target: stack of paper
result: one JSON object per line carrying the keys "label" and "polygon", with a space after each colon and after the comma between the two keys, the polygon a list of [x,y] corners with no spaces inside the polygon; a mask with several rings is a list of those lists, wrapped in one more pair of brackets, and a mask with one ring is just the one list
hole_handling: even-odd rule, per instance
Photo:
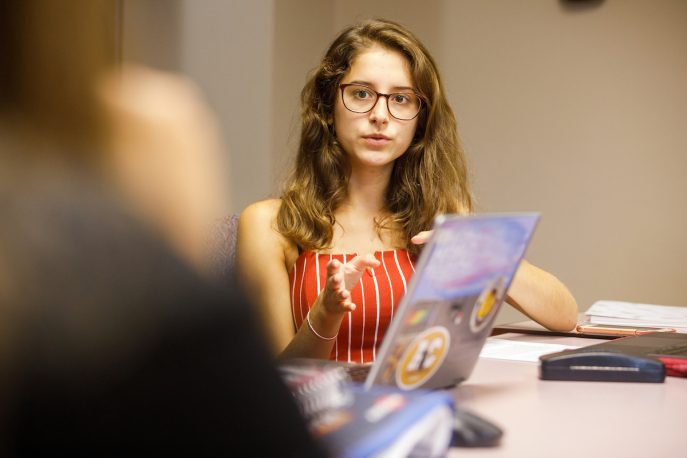
{"label": "stack of paper", "polygon": [[379,457],[413,456],[422,457],[446,457],[453,433],[455,405],[453,397],[448,391],[402,390],[390,386],[376,385],[367,390],[361,385],[350,381],[344,366],[328,361],[301,358],[288,360],[278,365],[283,378],[295,397],[314,437],[320,441],[330,456],[338,458],[372,456]]}
{"label": "stack of paper", "polygon": [[672,328],[681,333],[687,333],[687,307],[646,304],[614,301],[602,300],[594,303],[585,313],[589,322],[598,324],[649,327],[659,327]]}

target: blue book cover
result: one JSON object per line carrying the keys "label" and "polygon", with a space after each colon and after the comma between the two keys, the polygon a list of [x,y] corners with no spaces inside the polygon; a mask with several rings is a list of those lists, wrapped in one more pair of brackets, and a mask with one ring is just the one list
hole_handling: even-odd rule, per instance
{"label": "blue book cover", "polygon": [[350,384],[351,401],[348,405],[334,410],[310,426],[314,435],[319,438],[332,455],[338,457],[363,457],[384,454],[391,456],[408,456],[412,450],[420,456],[444,456],[449,446],[453,429],[454,400],[449,393],[442,391],[428,391],[422,390],[406,391],[387,386],[375,386],[367,390],[358,384]]}

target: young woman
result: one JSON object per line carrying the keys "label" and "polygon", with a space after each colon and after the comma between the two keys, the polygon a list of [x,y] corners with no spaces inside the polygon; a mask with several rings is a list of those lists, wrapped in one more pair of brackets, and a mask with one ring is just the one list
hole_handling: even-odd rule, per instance
{"label": "young woman", "polygon": [[[294,171],[280,199],[261,201],[246,208],[240,217],[237,258],[239,272],[258,304],[277,353],[285,357],[299,356],[326,358],[357,362],[372,362],[414,269],[414,261],[437,213],[469,213],[473,211],[464,155],[458,141],[455,117],[449,107],[435,63],[423,45],[407,29],[390,21],[372,20],[348,28],[332,43],[319,67],[315,69],[302,91],[302,132]],[[577,304],[565,286],[553,276],[523,261],[511,286],[507,302],[550,329],[571,329],[576,322]]]}

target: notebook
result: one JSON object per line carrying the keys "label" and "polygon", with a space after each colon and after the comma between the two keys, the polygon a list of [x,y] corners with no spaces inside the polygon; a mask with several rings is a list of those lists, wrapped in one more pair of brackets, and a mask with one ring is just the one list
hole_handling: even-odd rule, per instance
{"label": "notebook", "polygon": [[488,214],[471,216],[443,215],[436,218],[431,238],[423,249],[406,292],[398,307],[375,360],[364,379],[364,386],[369,389],[373,384],[394,385],[405,390],[417,388],[437,388],[453,386],[468,378],[472,371],[487,337],[539,219],[536,213]]}

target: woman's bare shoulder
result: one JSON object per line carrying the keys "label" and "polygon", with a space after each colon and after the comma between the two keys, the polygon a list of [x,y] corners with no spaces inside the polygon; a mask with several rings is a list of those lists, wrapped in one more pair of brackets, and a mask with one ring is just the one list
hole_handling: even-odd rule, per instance
{"label": "woman's bare shoulder", "polygon": [[278,213],[281,206],[281,199],[268,199],[253,203],[246,207],[240,215],[240,219],[245,221],[258,222],[273,223],[276,219]]}
{"label": "woman's bare shoulder", "polygon": [[282,253],[288,265],[294,259],[293,254],[297,252],[297,247],[277,230],[276,220],[281,204],[281,199],[269,199],[256,202],[246,207],[240,216],[239,223],[239,234],[244,234],[244,237],[251,240],[265,248],[270,246]]}

